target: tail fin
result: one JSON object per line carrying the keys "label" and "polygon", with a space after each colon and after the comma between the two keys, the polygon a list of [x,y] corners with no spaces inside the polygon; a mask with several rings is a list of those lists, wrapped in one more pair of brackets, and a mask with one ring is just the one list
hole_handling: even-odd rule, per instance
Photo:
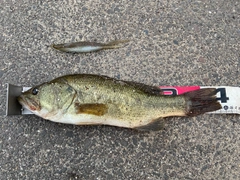
{"label": "tail fin", "polygon": [[111,49],[123,47],[123,45],[121,44],[129,42],[131,40],[125,39],[127,40],[118,40],[112,41],[108,43],[106,43],[103,47],[103,49]]}
{"label": "tail fin", "polygon": [[221,104],[217,101],[216,97],[216,93],[217,93],[215,88],[206,88],[198,90],[189,92],[188,92],[184,94],[186,101],[187,105],[186,110],[186,115],[190,116],[194,116],[205,113],[205,112],[209,112],[218,110],[222,108]]}

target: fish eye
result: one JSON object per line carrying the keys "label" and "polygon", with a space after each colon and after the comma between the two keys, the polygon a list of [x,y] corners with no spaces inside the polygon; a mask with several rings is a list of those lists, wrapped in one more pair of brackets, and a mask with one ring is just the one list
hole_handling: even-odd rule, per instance
{"label": "fish eye", "polygon": [[37,95],[39,91],[37,88],[34,88],[32,91],[33,96],[34,95]]}

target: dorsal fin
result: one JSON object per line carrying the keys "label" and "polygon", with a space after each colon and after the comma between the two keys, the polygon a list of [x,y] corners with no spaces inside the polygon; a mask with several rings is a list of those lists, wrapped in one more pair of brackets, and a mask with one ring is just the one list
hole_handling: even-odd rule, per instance
{"label": "dorsal fin", "polygon": [[152,86],[141,83],[130,81],[122,81],[125,83],[130,85],[139,90],[144,92],[145,93],[152,95],[163,95],[163,91],[159,88],[155,86]]}
{"label": "dorsal fin", "polygon": [[110,77],[102,75],[98,76],[100,75],[89,75],[91,76],[101,78],[105,78],[103,79],[114,81],[115,83],[126,84],[133,87],[138,90],[151,95],[164,95],[162,90],[156,86],[147,85],[142,83],[131,81],[119,80],[115,78]]}
{"label": "dorsal fin", "polygon": [[[163,91],[161,89],[156,86],[147,85],[142,83],[131,81],[119,80],[115,78],[110,77],[103,75],[86,74],[82,74],[81,73],[80,78],[88,77],[86,78],[93,78],[101,80],[111,81],[115,83],[118,83],[124,85],[124,84],[134,88],[137,90],[141,91],[150,95],[163,95]],[[64,75],[63,77],[57,78],[55,81],[59,79],[61,79],[62,82],[64,78]],[[67,83],[67,80],[64,80],[64,82],[66,81]]]}

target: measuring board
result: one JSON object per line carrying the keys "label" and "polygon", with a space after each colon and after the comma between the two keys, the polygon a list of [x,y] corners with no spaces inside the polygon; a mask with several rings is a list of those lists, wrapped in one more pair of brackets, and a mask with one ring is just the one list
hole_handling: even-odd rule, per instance
{"label": "measuring board", "polygon": [[[240,87],[222,86],[159,86],[159,88],[163,90],[165,96],[166,95],[178,95],[182,94],[186,92],[192,91],[205,88],[216,88],[218,101],[222,104],[222,109],[216,111],[210,112],[207,113],[212,114],[240,114]],[[17,98],[22,92],[26,91],[31,88],[29,87],[24,87],[7,84],[7,99],[6,112],[6,116],[11,115],[17,115],[32,114],[29,110],[25,109],[23,109],[21,105],[18,103]]]}
{"label": "measuring board", "polygon": [[222,105],[222,109],[216,111],[210,112],[207,113],[222,114],[240,114],[240,87],[222,86],[159,86],[163,91],[165,95],[179,95],[187,92],[205,88],[216,88],[217,94],[217,99],[220,103]]}

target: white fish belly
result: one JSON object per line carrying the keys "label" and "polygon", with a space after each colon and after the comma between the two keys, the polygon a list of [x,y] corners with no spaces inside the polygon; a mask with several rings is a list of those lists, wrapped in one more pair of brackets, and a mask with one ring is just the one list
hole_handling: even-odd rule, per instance
{"label": "white fish belly", "polygon": [[51,117],[49,120],[60,123],[70,124],[79,125],[107,125],[123,127],[129,127],[127,128],[133,127],[133,124],[132,124],[127,121],[123,121],[118,119],[105,117],[103,116],[98,116],[86,114],[77,115],[69,114],[63,114],[65,115]]}
{"label": "white fish belly", "polygon": [[103,48],[99,46],[93,47],[95,46],[85,46],[83,47],[77,47],[71,48],[67,48],[67,51],[72,52],[89,52],[96,51],[101,49]]}

